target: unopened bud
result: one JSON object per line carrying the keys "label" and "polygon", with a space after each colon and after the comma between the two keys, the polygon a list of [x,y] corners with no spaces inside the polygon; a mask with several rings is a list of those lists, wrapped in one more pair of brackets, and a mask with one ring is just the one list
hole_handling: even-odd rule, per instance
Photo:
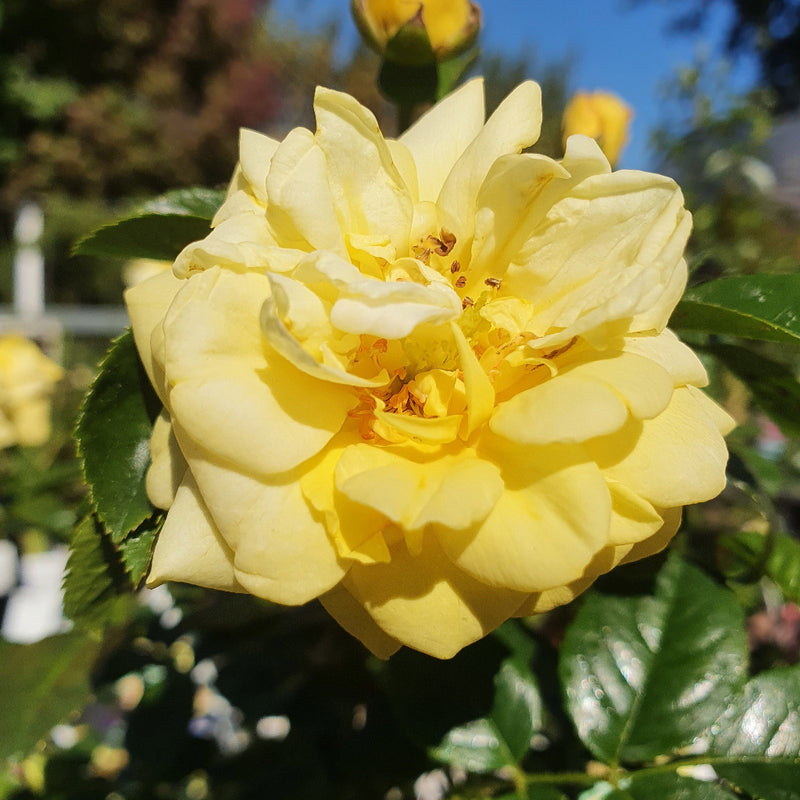
{"label": "unopened bud", "polygon": [[352,0],[352,12],[359,31],[369,46],[388,59],[408,63],[421,63],[446,60],[469,48],[475,41],[480,27],[481,17],[480,7],[468,0]]}
{"label": "unopened bud", "polygon": [[571,135],[582,134],[592,137],[597,141],[612,166],[616,163],[627,141],[629,127],[634,113],[622,99],[611,93],[598,91],[593,93],[577,92],[567,105],[563,118],[563,130],[564,142]]}

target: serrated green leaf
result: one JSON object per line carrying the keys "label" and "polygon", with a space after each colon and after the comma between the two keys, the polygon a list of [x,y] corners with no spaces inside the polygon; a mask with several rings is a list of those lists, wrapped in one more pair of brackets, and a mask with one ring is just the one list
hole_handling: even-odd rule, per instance
{"label": "serrated green leaf", "polygon": [[156,539],[165,518],[161,514],[147,520],[135,531],[127,536],[118,546],[123,565],[134,587],[138,586],[144,579],[149,569]]}
{"label": "serrated green leaf", "polygon": [[800,436],[800,384],[791,368],[744,347],[716,343],[703,346],[703,350],[711,354],[721,361],[725,367],[746,384],[752,395],[753,400],[787,435]]}
{"label": "serrated green leaf", "polygon": [[777,533],[771,536],[766,536],[753,532],[742,532],[725,538],[724,544],[749,565],[759,565],[765,574],[776,583],[787,600],[800,603],[800,543],[785,534]]}
{"label": "serrated green leaf", "polygon": [[670,328],[730,335],[746,338],[800,344],[800,274],[775,275],[763,274],[725,278],[709,282],[687,291],[671,317]]}
{"label": "serrated green leaf", "polygon": [[630,784],[626,787],[630,797],[634,800],[687,800],[736,800],[737,796],[734,792],[715,782],[702,781],[673,773],[649,774],[645,772],[641,775],[633,775]]}
{"label": "serrated green leaf", "polygon": [[13,644],[0,640],[0,684],[3,688],[3,712],[0,716],[0,760],[16,754],[23,755],[31,750],[42,737],[46,736],[51,728],[85,705],[90,696],[89,674],[99,649],[99,643],[79,631],[51,637],[33,644]]}
{"label": "serrated green leaf", "polygon": [[160,404],[139,361],[132,335],[129,330],[115,341],[105,359],[84,403],[76,431],[79,455],[82,459],[85,478],[91,492],[91,498],[99,519],[106,527],[114,543],[119,543],[154,512],[145,492],[145,475],[150,463],[149,443],[153,422],[159,410]]}
{"label": "serrated green leaf", "polygon": [[666,755],[688,745],[713,724],[730,693],[745,683],[747,658],[742,612],[732,593],[714,583],[698,569],[672,555],[658,576],[654,597],[634,598],[605,597],[595,593],[588,596],[562,643],[559,670],[565,693],[565,704],[575,723],[578,735],[595,756],[608,763],[635,763]]}
{"label": "serrated green leaf", "polygon": [[191,216],[211,221],[219,208],[224,201],[226,192],[222,190],[199,187],[177,189],[166,193],[143,204],[138,210],[138,215],[150,214]]}
{"label": "serrated green leaf", "polygon": [[129,259],[144,258],[173,261],[181,250],[190,243],[204,238],[209,232],[209,222],[207,218],[182,214],[159,214],[153,213],[123,219],[99,228],[78,241],[73,248],[73,253],[78,255],[107,256]]}
{"label": "serrated green leaf", "polygon": [[718,774],[735,786],[762,800],[797,800],[800,789],[800,667],[794,666],[763,673],[750,680],[744,689],[733,701],[730,708],[721,718],[715,727],[709,750],[710,762]]}
{"label": "serrated green leaf", "polygon": [[101,628],[114,614],[119,597],[119,591],[126,587],[119,555],[93,516],[88,516],[77,525],[73,532],[64,585],[64,614],[77,623],[90,628]]}

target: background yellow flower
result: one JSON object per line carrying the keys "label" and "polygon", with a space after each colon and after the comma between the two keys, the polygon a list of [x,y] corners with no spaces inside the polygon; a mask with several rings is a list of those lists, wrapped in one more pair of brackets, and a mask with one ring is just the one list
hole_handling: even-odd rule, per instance
{"label": "background yellow flower", "polygon": [[50,436],[50,420],[51,398],[55,385],[63,376],[62,368],[43,354],[35,343],[14,333],[0,336],[0,447],[7,447],[16,444],[27,446],[37,446],[43,444]]}

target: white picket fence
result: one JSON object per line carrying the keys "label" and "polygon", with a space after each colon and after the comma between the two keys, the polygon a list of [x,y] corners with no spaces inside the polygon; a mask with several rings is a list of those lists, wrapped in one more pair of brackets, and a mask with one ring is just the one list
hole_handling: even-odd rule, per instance
{"label": "white picket fence", "polygon": [[58,357],[64,333],[84,337],[103,337],[116,335],[128,325],[127,312],[120,306],[47,305],[45,297],[45,268],[43,255],[39,244],[44,228],[44,216],[40,207],[35,202],[27,202],[20,207],[17,213],[14,230],[15,251],[13,266],[13,301],[11,305],[0,305],[0,333],[14,331],[37,340],[51,356]]}

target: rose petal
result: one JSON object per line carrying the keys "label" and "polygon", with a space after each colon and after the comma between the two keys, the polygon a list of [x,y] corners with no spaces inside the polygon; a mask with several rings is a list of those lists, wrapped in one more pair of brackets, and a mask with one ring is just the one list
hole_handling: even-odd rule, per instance
{"label": "rose petal", "polygon": [[161,325],[165,314],[175,296],[185,283],[177,279],[171,270],[166,270],[126,290],[124,296],[132,327],[134,339],[140,359],[154,388],[163,402],[165,398],[165,391],[160,371],[155,368],[151,343],[151,338],[154,330]]}
{"label": "rose petal", "polygon": [[438,658],[450,658],[467,645],[483,637],[513,614],[525,598],[524,594],[487,586],[473,579],[457,568],[441,551],[434,537],[425,536],[419,556],[411,556],[402,544],[395,548],[390,564],[354,565],[343,584],[375,621],[389,636],[415,649]]}
{"label": "rose petal", "polygon": [[348,568],[339,558],[327,534],[324,524],[314,517],[302,494],[299,483],[300,473],[296,471],[282,476],[282,483],[269,483],[237,472],[210,459],[207,452],[186,437],[176,425],[176,435],[211,516],[224,539],[234,551],[234,573],[238,581],[248,592],[276,603],[298,606],[328,591],[341,580]]}
{"label": "rose petal", "polygon": [[580,575],[596,553],[607,541],[612,502],[606,484],[594,463],[577,461],[581,454],[569,448],[519,448],[497,442],[493,456],[502,466],[505,489],[484,521],[466,532],[437,526],[436,535],[449,558],[460,568],[481,582],[491,586],[509,588],[526,593],[539,592],[568,583]]}
{"label": "rose petal", "polygon": [[146,475],[146,492],[151,503],[158,508],[169,509],[174,501],[177,490],[182,481],[187,469],[187,465],[172,431],[170,416],[166,409],[162,409],[154,424],[150,442],[150,450],[151,464]]}
{"label": "rose petal", "polygon": [[401,643],[384,632],[375,622],[362,606],[344,586],[339,585],[319,598],[321,603],[326,610],[344,630],[359,640],[377,657],[381,659],[387,659],[401,647]]}
{"label": "rose petal", "polygon": [[220,590],[240,592],[245,591],[235,578],[233,563],[233,553],[216,528],[191,473],[187,472],[179,488],[157,540],[152,563],[146,585],[153,587],[168,581],[179,581]]}
{"label": "rose petal", "polygon": [[331,188],[343,229],[351,233],[388,236],[398,255],[406,255],[413,212],[413,203],[410,193],[392,160],[390,152],[373,115],[349,95],[318,87],[315,94],[314,108],[317,121],[316,139],[326,158]]}
{"label": "rose petal", "polygon": [[214,268],[192,278],[174,303],[164,323],[167,341],[165,371],[170,384],[169,407],[186,434],[218,458],[224,459],[257,476],[289,470],[319,452],[338,430],[357,399],[348,391],[334,384],[319,381],[299,371],[278,356],[267,357],[259,323],[259,312],[264,299],[269,293],[269,281],[263,275],[231,273]]}
{"label": "rose petal", "polygon": [[677,388],[667,409],[655,418],[641,422],[631,419],[616,433],[589,441],[584,445],[607,475],[658,507],[671,508],[714,498],[725,486],[725,467],[728,455],[724,441],[715,423],[706,411],[702,393],[692,387]]}
{"label": "rose petal", "polygon": [[483,78],[476,78],[466,83],[439,102],[404,132],[399,141],[406,146],[411,153],[416,164],[416,172],[419,188],[418,199],[422,201],[435,201],[453,167],[472,141],[481,132],[485,119]]}

